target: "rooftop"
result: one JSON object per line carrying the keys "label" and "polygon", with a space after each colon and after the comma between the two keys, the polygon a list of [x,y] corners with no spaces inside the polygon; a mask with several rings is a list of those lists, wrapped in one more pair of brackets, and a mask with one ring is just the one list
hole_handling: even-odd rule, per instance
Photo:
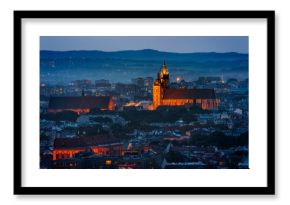
{"label": "rooftop", "polygon": [[164,99],[203,99],[216,99],[216,95],[214,89],[180,89],[168,88],[170,89],[166,89],[164,95]]}
{"label": "rooftop", "polygon": [[120,143],[120,141],[108,135],[98,135],[96,136],[86,136],[71,138],[56,138],[54,142],[54,148],[73,148],[88,147],[92,146],[109,145],[107,144],[113,145],[115,144],[116,145]]}

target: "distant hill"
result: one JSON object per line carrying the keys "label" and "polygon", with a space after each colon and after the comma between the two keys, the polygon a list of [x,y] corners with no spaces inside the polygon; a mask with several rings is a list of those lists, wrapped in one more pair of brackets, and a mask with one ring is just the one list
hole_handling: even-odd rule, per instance
{"label": "distant hill", "polygon": [[179,53],[165,52],[149,49],[132,51],[134,50],[109,52],[99,51],[40,51],[40,69],[41,81],[53,83],[58,83],[69,82],[78,79],[89,79],[93,80],[100,79],[107,79],[113,82],[130,82],[132,78],[150,76],[154,78],[165,60],[172,77],[180,76],[187,80],[191,80],[195,79],[199,76],[211,75],[229,77],[233,77],[243,79],[248,77],[248,54],[244,54],[232,52],[228,53],[217,53],[213,52],[203,53]]}
{"label": "distant hill", "polygon": [[103,59],[112,59],[135,60],[163,60],[163,59],[168,61],[172,60],[177,61],[175,60],[182,61],[194,61],[198,62],[209,61],[221,61],[225,60],[228,61],[239,60],[243,60],[248,59],[248,54],[234,53],[236,52],[222,53],[209,52],[199,53],[181,53],[165,52],[149,49],[142,50],[136,50],[120,51],[108,52],[95,50],[89,51],[50,51],[44,50],[40,51],[40,55],[41,59],[49,59],[72,58],[80,58]]}

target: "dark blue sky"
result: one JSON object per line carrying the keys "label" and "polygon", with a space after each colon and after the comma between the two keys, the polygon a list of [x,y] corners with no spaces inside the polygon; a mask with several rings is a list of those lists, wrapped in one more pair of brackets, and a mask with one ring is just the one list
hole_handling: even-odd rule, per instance
{"label": "dark blue sky", "polygon": [[111,51],[130,50],[153,49],[161,51],[186,53],[193,52],[231,52],[248,53],[248,36],[40,36],[40,50],[47,50],[64,51],[73,50],[94,50]]}

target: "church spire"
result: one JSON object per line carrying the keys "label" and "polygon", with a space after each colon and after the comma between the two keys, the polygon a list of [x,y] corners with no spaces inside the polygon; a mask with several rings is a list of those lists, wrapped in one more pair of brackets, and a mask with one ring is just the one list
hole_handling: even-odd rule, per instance
{"label": "church spire", "polygon": [[164,59],[164,63],[159,73],[161,74],[159,74],[160,78],[160,81],[161,85],[168,86],[169,84],[169,72],[166,66],[165,60]]}
{"label": "church spire", "polygon": [[164,63],[162,68],[161,69],[162,77],[164,75],[168,75],[169,73],[167,69],[167,67],[164,59]]}

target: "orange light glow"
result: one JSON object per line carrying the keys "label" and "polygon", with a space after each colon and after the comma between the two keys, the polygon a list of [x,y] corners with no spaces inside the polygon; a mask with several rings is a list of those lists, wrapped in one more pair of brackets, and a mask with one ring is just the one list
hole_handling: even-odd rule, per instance
{"label": "orange light glow", "polygon": [[112,161],[110,160],[106,160],[105,162],[106,166],[110,166],[112,163]]}

